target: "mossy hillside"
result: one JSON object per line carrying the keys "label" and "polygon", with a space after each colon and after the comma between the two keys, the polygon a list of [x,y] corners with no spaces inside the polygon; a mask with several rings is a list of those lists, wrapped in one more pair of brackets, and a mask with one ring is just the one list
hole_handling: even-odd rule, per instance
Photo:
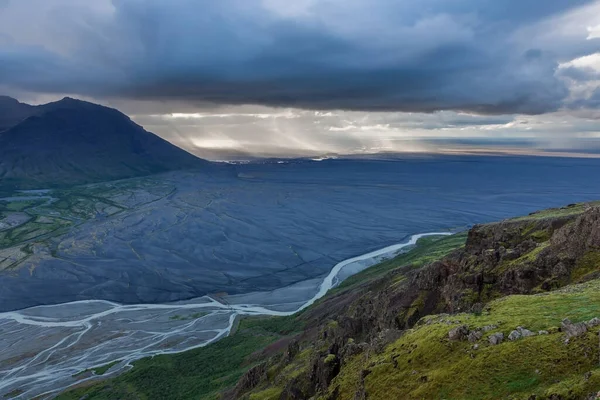
{"label": "mossy hillside", "polygon": [[563,217],[579,215],[586,211],[589,207],[596,206],[600,205],[600,201],[596,201],[592,202],[571,204],[567,206],[557,208],[553,208],[537,211],[525,216],[517,217],[510,220],[514,221],[537,220]]}
{"label": "mossy hillside", "polygon": [[467,232],[463,232],[449,236],[430,236],[419,239],[414,247],[408,251],[360,272],[348,278],[332,291],[331,293],[341,292],[357,285],[367,283],[381,277],[399,267],[409,265],[413,268],[418,268],[430,262],[440,259],[454,251],[464,246],[467,236]]}
{"label": "mossy hillside", "polygon": [[[465,247],[419,269],[398,265],[362,284],[353,285],[350,289],[324,298],[322,306],[330,308],[329,320],[322,318],[320,335],[301,344],[303,351],[311,354],[305,362],[291,361],[296,369],[307,373],[292,377],[286,367],[250,392],[257,393],[273,388],[281,390],[281,398],[293,398],[293,393],[330,399],[379,398],[527,398],[534,393],[541,399],[557,393],[565,398],[585,398],[587,390],[600,390],[595,369],[599,359],[598,337],[591,332],[564,345],[564,334],[557,334],[560,321],[567,316],[574,321],[584,321],[600,315],[598,291],[600,286],[595,279],[587,286],[570,286],[556,292],[549,292],[576,281],[577,273],[586,281],[597,273],[599,265],[593,239],[586,241],[589,253],[570,252],[574,239],[596,224],[597,210],[591,209],[585,216],[500,223],[477,226],[471,230]],[[473,330],[490,324],[499,326],[485,334],[475,351],[469,342],[449,342],[448,331],[464,322]],[[518,325],[534,331],[548,330],[551,334],[490,346],[488,335],[502,331],[506,338]],[[396,366],[404,356],[398,352],[389,355],[385,343],[396,343],[397,336],[409,353],[420,359],[404,357],[405,369]],[[341,361],[341,370],[330,382],[324,381],[328,375],[325,360],[333,360],[333,354]],[[472,313],[420,318],[427,315],[471,309]],[[555,378],[551,373],[557,361],[565,366]],[[552,269],[557,260],[565,260],[568,269]],[[579,388],[577,392],[559,391],[560,384]],[[335,309],[335,302],[344,303],[343,309]],[[581,227],[581,232],[570,233],[574,226]],[[556,285],[541,285],[551,278]],[[510,297],[501,297],[515,292],[524,294]],[[538,364],[539,368],[528,369],[531,364]],[[464,391],[473,385],[471,381],[476,383],[472,391]],[[416,366],[424,364],[424,373]],[[540,291],[545,294],[536,296],[530,295]],[[314,383],[314,377],[321,377],[320,382]],[[414,325],[420,319],[421,324],[411,330]],[[339,321],[334,328],[331,319]],[[315,308],[306,311],[315,314]]]}
{"label": "mossy hillside", "polygon": [[[364,390],[369,399],[401,398],[406,399],[464,399],[529,398],[533,394],[542,399],[557,395],[572,399],[584,398],[590,393],[600,390],[600,351],[597,331],[590,331],[565,343],[565,335],[558,330],[561,320],[568,317],[573,321],[585,321],[600,315],[600,281],[596,280],[582,285],[570,286],[555,292],[533,295],[521,295],[511,296],[491,302],[481,315],[467,314],[432,316],[423,318],[416,327],[388,346],[379,354],[360,354],[345,361],[340,374],[330,383],[330,394],[337,390],[340,399],[351,399],[357,392]],[[474,343],[463,341],[452,342],[448,338],[448,331],[462,323],[472,330],[492,325],[498,327],[489,331],[477,342],[478,348],[473,350]],[[523,338],[513,342],[506,340],[495,347],[486,340],[493,333],[503,332],[506,338],[518,325],[534,331],[547,330],[550,334]]]}
{"label": "mossy hillside", "polygon": [[585,254],[577,263],[574,270],[571,273],[571,279],[574,281],[578,281],[583,280],[587,277],[597,272],[600,268],[600,250],[596,251],[590,251]]}
{"label": "mossy hillside", "polygon": [[268,346],[291,333],[302,329],[302,323],[290,317],[277,318],[243,319],[236,334],[205,347],[174,355],[162,355],[136,361],[132,370],[115,378],[99,382],[61,394],[58,399],[66,400],[83,398],[103,400],[126,399],[218,399],[223,389],[233,387],[239,378],[249,369],[261,360],[260,352]]}

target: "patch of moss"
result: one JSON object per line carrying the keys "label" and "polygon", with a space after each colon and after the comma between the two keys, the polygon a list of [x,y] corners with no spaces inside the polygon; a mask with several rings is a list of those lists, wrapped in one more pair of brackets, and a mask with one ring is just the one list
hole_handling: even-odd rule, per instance
{"label": "patch of moss", "polygon": [[549,246],[549,242],[543,242],[535,248],[529,252],[523,255],[516,259],[508,261],[503,262],[496,267],[496,272],[504,272],[511,269],[517,268],[525,264],[530,263],[536,260],[538,256],[543,250]]}
{"label": "patch of moss", "polygon": [[[331,290],[330,293],[336,293],[367,282],[382,276],[399,267],[411,265],[415,268],[420,267],[430,262],[440,259],[449,254],[453,251],[464,246],[467,236],[467,232],[463,232],[449,236],[439,236],[425,237],[418,240],[415,247],[409,251],[360,272],[350,277],[344,281],[337,287]],[[394,278],[396,283],[401,281],[405,278],[401,275]]]}
{"label": "patch of moss", "polygon": [[529,237],[539,243],[545,242],[549,240],[551,236],[551,233],[547,230],[539,230],[530,234]]}
{"label": "patch of moss", "polygon": [[571,273],[571,280],[575,282],[579,281],[585,278],[585,276],[598,271],[600,268],[600,251],[589,251],[581,258],[578,261]]}
{"label": "patch of moss", "polygon": [[249,398],[251,400],[279,400],[280,397],[283,390],[279,388],[269,388],[262,391],[251,394]]}
{"label": "patch of moss", "polygon": [[518,217],[511,220],[515,221],[530,220],[535,220],[561,217],[577,215],[582,213],[590,206],[595,206],[600,205],[600,201],[595,201],[593,202],[572,204],[564,207],[547,209],[535,212],[530,214],[526,216]]}
{"label": "patch of moss", "polygon": [[413,301],[408,309],[401,314],[400,319],[402,324],[406,323],[412,320],[414,323],[419,318],[421,314],[420,314],[423,309],[425,305],[425,300],[428,295],[428,291],[421,291],[418,297]]}
{"label": "patch of moss", "polygon": [[324,360],[324,363],[327,364],[334,362],[337,358],[335,354],[328,354]]}
{"label": "patch of moss", "polygon": [[332,320],[328,322],[327,327],[330,329],[334,329],[338,328],[339,324],[338,321],[334,320]]}
{"label": "patch of moss", "polygon": [[[557,330],[561,320],[568,317],[573,321],[583,321],[600,316],[600,281],[596,280],[544,294],[511,296],[490,302],[489,311],[479,316],[468,314],[455,314],[451,319],[475,329],[490,325],[498,325],[496,329],[489,331],[479,342],[477,351],[469,341],[452,342],[448,340],[448,331],[459,324],[447,324],[447,317],[431,316],[424,318],[415,329],[410,330],[381,353],[362,354],[345,360],[341,372],[330,385],[331,391],[338,390],[340,398],[351,398],[356,391],[362,374],[368,398],[436,399],[528,398],[533,394],[538,399],[548,398],[552,395],[559,395],[563,398],[582,398],[600,389],[599,349],[597,332],[591,331],[564,344],[564,335]],[[486,339],[492,333],[503,332],[505,336],[518,326],[522,326],[533,331],[548,330],[550,334],[524,338],[513,342],[508,340],[494,347]],[[368,374],[361,373],[366,368],[370,369]]]}

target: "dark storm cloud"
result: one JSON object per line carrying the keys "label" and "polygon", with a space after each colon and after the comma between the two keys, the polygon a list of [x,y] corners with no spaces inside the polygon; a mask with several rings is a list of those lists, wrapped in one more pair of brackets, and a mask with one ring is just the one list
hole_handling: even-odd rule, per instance
{"label": "dark storm cloud", "polygon": [[[555,73],[562,54],[572,53],[571,38],[548,43],[519,33],[556,16],[594,2],[586,1],[540,0],[422,0],[418,2],[393,0],[263,0],[115,0],[102,11],[86,9],[74,0],[59,0],[61,10],[48,13],[52,30],[40,37],[23,39],[24,32],[15,27],[13,32],[0,32],[11,36],[15,43],[0,45],[0,85],[33,92],[77,94],[87,96],[158,100],[180,100],[192,103],[247,104],[324,109],[423,111],[460,110],[485,114],[525,113],[536,114],[557,110],[569,93],[564,81]],[[26,7],[37,0],[22,0],[8,4],[5,8]],[[589,51],[591,45],[587,43],[579,51]],[[582,26],[582,42],[587,33]]]}

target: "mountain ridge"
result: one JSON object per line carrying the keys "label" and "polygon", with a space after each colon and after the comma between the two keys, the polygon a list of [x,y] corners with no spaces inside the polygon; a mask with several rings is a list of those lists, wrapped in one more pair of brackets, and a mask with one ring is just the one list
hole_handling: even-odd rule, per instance
{"label": "mountain ridge", "polygon": [[[20,189],[66,186],[128,178],[184,169],[212,169],[214,164],[199,158],[147,131],[132,121],[129,117],[115,109],[80,100],[66,97],[58,101],[38,106],[29,106],[7,97],[3,103],[22,108],[21,117],[26,116],[0,133],[0,178],[5,186]],[[0,103],[0,115],[5,115],[11,111]]]}

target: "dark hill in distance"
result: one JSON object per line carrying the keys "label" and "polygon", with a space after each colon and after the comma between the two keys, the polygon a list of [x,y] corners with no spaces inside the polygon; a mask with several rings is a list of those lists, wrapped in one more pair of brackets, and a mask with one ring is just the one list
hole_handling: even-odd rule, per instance
{"label": "dark hill in distance", "polygon": [[[72,185],[127,178],[183,169],[209,169],[214,164],[196,157],[138,126],[128,117],[117,110],[87,102],[68,98],[41,106],[29,106],[0,97],[0,116],[9,115],[11,109],[19,111],[13,115],[13,122],[20,115],[31,114],[10,128],[0,133],[0,176],[1,186],[22,189]],[[10,118],[5,118],[6,123],[10,123]]]}
{"label": "dark hill in distance", "polygon": [[34,114],[37,109],[37,107],[22,103],[15,99],[7,96],[0,96],[0,132],[4,131],[8,129]]}

